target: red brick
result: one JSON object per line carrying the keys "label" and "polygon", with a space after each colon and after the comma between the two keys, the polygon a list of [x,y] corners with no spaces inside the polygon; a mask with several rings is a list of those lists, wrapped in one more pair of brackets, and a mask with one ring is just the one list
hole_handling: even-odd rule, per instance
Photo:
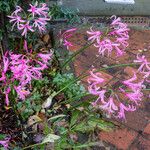
{"label": "red brick", "polygon": [[145,133],[150,135],[150,123],[145,127],[144,132]]}
{"label": "red brick", "polygon": [[[143,131],[148,122],[147,114],[143,111],[141,109],[137,108],[137,110],[133,112],[125,112],[126,116],[126,122],[124,122],[124,126],[125,125],[133,129],[134,129],[139,132]],[[120,121],[119,119],[118,121]]]}
{"label": "red brick", "polygon": [[130,52],[135,54],[139,53],[139,50],[147,49],[149,45],[148,46],[150,39],[150,31],[147,30],[143,31],[145,30],[138,30],[134,31],[136,30],[132,30],[128,33],[130,34],[129,43],[128,51],[130,51]]}
{"label": "red brick", "polygon": [[130,145],[135,138],[136,138],[137,134],[135,131],[129,130],[126,128],[122,129],[118,129],[113,131],[107,132],[100,132],[99,136],[100,140],[102,140],[106,142],[108,142],[116,146],[118,149],[127,150]]}
{"label": "red brick", "polygon": [[130,146],[130,150],[150,150],[150,140],[148,140],[144,138],[141,136]]}

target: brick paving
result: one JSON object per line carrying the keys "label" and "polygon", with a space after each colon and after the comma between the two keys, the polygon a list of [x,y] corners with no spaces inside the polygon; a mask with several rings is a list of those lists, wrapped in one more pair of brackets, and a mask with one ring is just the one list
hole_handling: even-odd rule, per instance
{"label": "brick paving", "polygon": [[[148,95],[150,92],[146,90],[144,99],[142,103],[137,111],[130,113],[126,113],[126,117],[127,121],[126,122],[122,122],[118,120],[111,119],[111,121],[120,125],[120,128],[115,130],[111,132],[107,132],[101,131],[99,134],[99,139],[105,142],[116,149],[121,150],[150,150],[150,103]],[[111,55],[108,59],[108,57],[97,56],[97,49],[91,46],[76,58],[74,62],[74,66],[75,74],[78,75],[85,70],[90,70],[93,66],[96,68],[117,64],[126,63],[131,63],[136,57],[136,53],[142,53],[146,55],[150,60],[150,31],[146,30],[131,30],[130,33],[129,47],[128,47],[125,55],[119,58],[116,58],[115,55]],[[120,79],[126,79],[132,76],[134,70],[138,69],[135,67],[120,67],[106,70],[101,72],[106,80],[106,81],[102,86],[106,85],[114,87],[118,87]],[[80,33],[76,33],[71,39],[74,44],[74,46],[70,48],[71,51],[75,51],[79,49],[87,43],[87,35],[84,29]],[[87,85],[86,79],[82,79],[83,83]],[[126,99],[122,95],[121,99]]]}

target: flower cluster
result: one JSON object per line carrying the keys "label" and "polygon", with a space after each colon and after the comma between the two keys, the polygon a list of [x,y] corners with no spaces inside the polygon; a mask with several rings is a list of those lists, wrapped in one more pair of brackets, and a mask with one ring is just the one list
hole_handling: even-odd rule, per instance
{"label": "flower cluster", "polygon": [[45,31],[46,29],[47,21],[48,21],[52,18],[48,16],[48,13],[49,9],[45,3],[40,3],[39,5],[37,1],[34,6],[30,4],[30,9],[26,10],[28,11],[27,13],[19,6],[17,6],[15,11],[9,16],[8,16],[10,19],[10,23],[13,23],[12,30],[13,30],[16,25],[17,27],[17,29],[22,31],[22,36],[27,36],[27,32],[29,31],[33,32],[37,30],[41,33]]}
{"label": "flower cluster", "polygon": [[96,42],[94,45],[95,47],[99,49],[98,51],[100,55],[108,54],[109,57],[113,50],[114,51],[116,52],[117,56],[119,56],[123,55],[125,50],[128,45],[127,39],[128,41],[129,37],[128,33],[129,29],[126,24],[121,22],[121,18],[114,16],[113,15],[110,19],[112,20],[112,22],[106,30],[100,31],[94,31],[91,26],[91,30],[86,32],[91,36],[88,39],[89,41]]}
{"label": "flower cluster", "polygon": [[[15,54],[11,52],[10,53],[6,53],[4,57],[3,55],[3,67],[1,68],[2,76],[0,79],[0,80],[3,84],[5,97],[6,97],[5,102],[8,107],[9,103],[9,94],[11,91],[11,89],[15,89],[19,98],[23,100],[27,97],[26,96],[30,94],[30,92],[28,88],[31,83],[32,79],[37,80],[42,79],[42,71],[49,67],[48,66],[49,60],[53,59],[52,58],[52,52],[45,54],[39,53],[34,56],[32,53],[29,53],[25,55],[21,54]],[[7,74],[8,72],[9,74],[9,75]]]}
{"label": "flower cluster", "polygon": [[[96,101],[92,103],[93,106],[101,109],[106,111],[109,115],[112,115],[116,117],[116,118],[125,119],[125,111],[131,112],[136,110],[136,106],[137,106],[141,103],[139,103],[142,99],[143,95],[142,91],[143,87],[143,80],[139,82],[137,81],[137,77],[135,73],[134,72],[134,76],[129,79],[122,82],[122,86],[118,88],[118,92],[114,92],[112,89],[108,90],[105,90],[107,89],[99,86],[105,81],[102,76],[102,75],[94,70],[90,71],[90,78],[89,76],[88,81],[89,85],[88,88],[89,93],[98,97]],[[126,101],[122,102],[119,98],[118,93],[120,93],[124,95],[127,99]]]}

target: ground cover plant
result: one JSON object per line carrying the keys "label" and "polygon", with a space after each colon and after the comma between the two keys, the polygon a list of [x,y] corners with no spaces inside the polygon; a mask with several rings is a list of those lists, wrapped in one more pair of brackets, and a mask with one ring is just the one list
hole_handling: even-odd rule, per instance
{"label": "ground cover plant", "polygon": [[[124,55],[128,46],[130,28],[118,17],[112,16],[106,20],[105,25],[99,29],[93,26],[87,30],[88,39],[88,43],[76,52],[67,54],[64,59],[58,52],[58,49],[62,48],[69,52],[70,48],[75,44],[69,40],[79,29],[75,27],[67,29],[57,29],[60,30],[57,40],[51,39],[51,47],[44,45],[37,46],[40,37],[50,30],[48,26],[57,19],[62,18],[71,23],[79,20],[78,16],[71,11],[63,9],[56,5],[49,7],[46,3],[35,1],[27,3],[26,6],[17,5],[14,9],[12,3],[20,4],[18,0],[10,2],[0,2],[0,7],[2,12],[7,12],[7,25],[2,32],[2,37],[0,73],[0,91],[1,95],[0,100],[0,143],[1,149],[11,149],[15,150],[26,149],[54,149],[58,150],[65,149],[82,149],[96,145],[97,141],[93,139],[93,135],[99,130],[103,130],[108,131],[114,129],[114,124],[105,120],[102,114],[105,113],[107,117],[117,118],[126,122],[125,112],[132,112],[137,110],[144,96],[143,91],[149,90],[146,86],[150,81],[150,63],[146,56],[138,54],[136,59],[132,63],[124,64],[118,64],[97,69],[93,67],[82,72],[79,76],[75,76],[74,73],[68,73],[65,69],[70,67],[70,63],[82,52],[92,45],[97,48],[97,55],[105,56],[109,56],[115,53],[117,58]],[[117,89],[103,86],[105,80],[100,71],[123,66],[137,66],[138,70],[133,72],[133,77],[120,81],[120,85]],[[8,45],[6,47],[6,37],[3,36],[3,31],[9,31],[9,35],[7,38]],[[87,78],[88,87],[84,87],[81,81],[83,78]],[[126,99],[124,101],[120,101],[119,94],[123,94]],[[79,136],[88,136],[86,141],[80,140]]]}

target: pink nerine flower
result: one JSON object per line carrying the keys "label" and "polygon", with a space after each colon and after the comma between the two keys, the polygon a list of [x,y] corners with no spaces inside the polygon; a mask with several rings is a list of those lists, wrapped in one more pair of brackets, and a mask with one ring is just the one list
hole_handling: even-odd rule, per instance
{"label": "pink nerine flower", "polygon": [[23,30],[22,35],[26,37],[27,36],[27,32],[29,31],[33,32],[37,29],[38,29],[40,33],[41,33],[46,30],[46,26],[47,22],[48,21],[52,18],[48,16],[48,11],[49,9],[45,3],[42,3],[38,5],[37,1],[34,6],[30,4],[30,8],[31,7],[28,11],[28,13],[26,13],[26,11],[21,8],[22,7],[17,6],[15,11],[9,16],[8,17],[10,18],[10,22],[13,23],[12,30],[13,30],[15,25],[17,25],[17,29],[19,30]]}
{"label": "pink nerine flower", "polygon": [[17,27],[18,29],[21,23],[25,23],[25,20],[24,20],[20,17],[18,13],[22,12],[22,8],[19,6],[17,6],[15,11],[9,16],[8,16],[10,19],[10,21],[8,22],[12,23],[13,21],[12,30],[13,30],[15,25],[17,25]]}
{"label": "pink nerine flower", "polygon": [[17,25],[18,30],[20,25],[20,24],[25,22],[25,20],[24,20],[19,16],[8,16],[10,19],[9,23],[10,21],[10,23],[14,22],[12,26],[12,29],[10,30],[13,30],[15,25]]}
{"label": "pink nerine flower", "polygon": [[38,15],[42,15],[46,17],[48,14],[49,8],[48,8],[46,3],[42,3],[38,8],[38,2],[36,2],[35,5],[31,5],[30,3],[30,10],[29,8],[28,12],[31,12],[33,16],[33,17],[37,14]]}
{"label": "pink nerine flower", "polygon": [[3,56],[3,60],[4,66],[3,72],[6,73],[8,69],[9,65],[9,59],[5,56]]}
{"label": "pink nerine flower", "polygon": [[17,61],[13,64],[11,64],[12,66],[10,67],[11,71],[13,74],[14,79],[16,79],[20,81],[21,83],[21,85],[25,85],[31,82],[32,78],[33,79],[37,80],[42,78],[40,70],[39,70],[34,67],[30,65],[29,64],[30,60],[29,59],[25,59],[21,58],[23,59]]}
{"label": "pink nerine flower", "polygon": [[143,80],[137,83],[135,82],[137,79],[137,77],[135,73],[134,73],[133,77],[127,80],[126,80],[122,82],[134,91],[141,90],[143,86]]}
{"label": "pink nerine flower", "polygon": [[109,98],[108,102],[103,103],[105,104],[100,105],[100,108],[107,111],[109,114],[113,114],[114,112],[118,110],[118,107],[115,105],[112,97],[109,97]]}
{"label": "pink nerine flower", "polygon": [[[48,68],[49,61],[52,59],[52,52],[45,54],[40,53],[36,55],[32,55],[32,50],[31,52],[26,54],[27,55],[19,54],[15,54],[11,52],[6,52],[4,56],[3,57],[3,61],[1,67],[2,76],[0,79],[1,83],[3,87],[2,90],[4,89],[3,93],[5,94],[5,102],[8,107],[9,103],[9,94],[13,86],[16,91],[18,96],[18,97],[23,100],[30,94],[28,88],[31,87],[31,81],[33,80],[37,80],[42,79],[42,71]],[[27,44],[26,40],[25,42],[24,49],[28,50]],[[9,75],[6,74],[8,73]],[[8,71],[9,69],[9,73]]]}
{"label": "pink nerine flower", "polygon": [[62,39],[61,40],[63,41],[63,45],[67,47],[68,50],[70,46],[74,46],[73,45],[70,41],[67,40],[73,35],[73,31],[74,33],[77,29],[78,28],[73,28],[71,29],[70,29],[66,31],[61,35]]}
{"label": "pink nerine flower", "polygon": [[124,119],[126,119],[125,116],[125,111],[130,112],[130,111],[134,111],[137,109],[135,107],[131,105],[126,106],[123,104],[121,102],[119,108],[121,109],[119,110],[117,118],[118,117],[120,119],[126,120]]}
{"label": "pink nerine flower", "polygon": [[5,138],[5,140],[0,140],[0,144],[4,147],[5,150],[8,150],[8,146],[10,139],[11,138]]}
{"label": "pink nerine flower", "polygon": [[[101,85],[104,81],[101,74],[96,72],[94,68],[91,72],[90,70],[90,76],[87,81],[89,82],[88,89],[89,93],[97,97],[96,101],[95,101],[91,103],[93,107],[98,108],[99,108],[105,111],[110,115],[111,115],[120,119],[124,119],[125,121],[125,111],[130,112],[137,110],[135,106],[139,105],[139,103],[142,99],[143,95],[142,91],[143,85],[143,81],[138,82],[136,81],[137,77],[136,74],[131,78],[122,82],[124,85],[118,88],[118,92],[117,93],[115,88],[115,92],[111,89],[107,90],[105,86],[105,88],[101,87]],[[120,99],[119,91],[122,94],[124,94],[124,97],[127,97],[126,102],[122,102],[122,99]],[[127,91],[123,88],[124,86],[125,84],[128,90]],[[125,106],[126,103],[129,103],[128,106]],[[114,104],[114,100],[116,100],[115,102]]]}
{"label": "pink nerine flower", "polygon": [[26,89],[20,86],[16,86],[18,87],[14,86],[15,89],[18,95],[21,100],[25,100],[26,96],[27,96],[31,93],[27,90],[24,90]]}
{"label": "pink nerine flower", "polygon": [[9,97],[8,96],[11,90],[9,86],[5,91],[4,94],[5,92],[5,102],[8,107],[9,105]]}
{"label": "pink nerine flower", "polygon": [[30,9],[28,11],[32,13],[32,14],[34,18],[35,14],[39,14],[39,12],[37,12],[38,7],[37,9],[38,2],[36,1],[35,5],[28,4],[30,5]]}
{"label": "pink nerine flower", "polygon": [[6,79],[6,75],[5,75],[8,69],[9,65],[9,59],[5,56],[3,56],[3,64],[2,77],[1,76],[0,81],[4,81]]}
{"label": "pink nerine flower", "polygon": [[92,36],[87,39],[90,40],[93,42],[96,40],[98,44],[100,41],[100,39],[102,32],[98,31],[94,31],[92,28],[91,26],[90,31],[87,31],[88,34]]}
{"label": "pink nerine flower", "polygon": [[[98,72],[95,72],[97,70],[93,69],[92,71],[90,71],[90,77],[88,78],[88,83],[93,85],[101,84],[102,82],[104,82],[104,79],[102,78],[102,74]],[[95,72],[95,73],[94,72]]]}
{"label": "pink nerine flower", "polygon": [[105,56],[103,55],[107,53],[109,57],[110,55],[114,50],[116,52],[117,56],[119,56],[123,55],[125,50],[128,45],[127,39],[128,41],[129,37],[128,33],[129,29],[128,29],[126,24],[121,22],[121,18],[117,18],[116,16],[112,16],[111,19],[113,19],[112,23],[109,26],[105,31],[94,31],[91,27],[91,31],[87,31],[87,33],[91,36],[87,39],[93,42],[95,41],[96,43],[93,45],[99,49],[99,54]]}
{"label": "pink nerine flower", "polygon": [[94,89],[93,93],[90,88],[88,89],[90,94],[97,96],[99,97],[95,100],[97,101],[92,102],[92,105],[95,107],[100,106],[98,105],[102,104],[106,103],[104,99],[105,99],[105,96],[106,90],[101,90],[97,91]]}
{"label": "pink nerine flower", "polygon": [[26,50],[27,53],[28,51],[28,49],[27,42],[28,41],[24,40],[24,44],[23,46],[24,50]]}
{"label": "pink nerine flower", "polygon": [[48,14],[49,8],[48,8],[46,3],[41,3],[41,5],[38,9],[39,14],[45,16],[45,18]]}
{"label": "pink nerine flower", "polygon": [[109,39],[105,38],[107,39],[105,39],[101,42],[98,42],[98,44],[94,44],[95,48],[96,47],[100,49],[98,51],[100,55],[104,56],[105,53],[109,54],[108,55],[109,57],[114,49],[114,47],[118,56],[121,56],[124,52],[119,48],[120,44],[116,43],[114,43]]}
{"label": "pink nerine flower", "polygon": [[129,98],[129,100],[133,101],[136,105],[139,105],[139,101],[141,101],[143,96],[143,93],[139,90],[135,90],[135,91],[124,94]]}
{"label": "pink nerine flower", "polygon": [[39,53],[38,56],[39,57],[40,57],[45,64],[47,64],[49,60],[53,59],[52,58],[52,52],[48,54],[43,54]]}
{"label": "pink nerine flower", "polygon": [[51,20],[49,19],[51,18],[37,18],[39,19],[35,19],[33,25],[33,27],[37,27],[37,28],[39,31],[41,33],[46,30],[47,21]]}
{"label": "pink nerine flower", "polygon": [[90,70],[90,76],[89,76],[87,81],[88,81],[89,84],[88,89],[89,93],[99,97],[97,99],[96,101],[91,104],[95,107],[96,107],[96,105],[101,103],[105,103],[104,98],[105,98],[105,94],[106,90],[101,90],[99,86],[104,82],[104,80],[101,73],[97,72],[96,73],[94,68],[91,72]]}
{"label": "pink nerine flower", "polygon": [[22,30],[23,30],[22,34],[21,35],[26,37],[27,35],[28,30],[32,32],[33,32],[35,31],[31,28],[33,27],[28,24],[31,22],[27,21],[26,24],[20,24],[19,28],[17,29]]}
{"label": "pink nerine flower", "polygon": [[22,12],[23,9],[19,6],[16,6],[16,10],[10,15],[13,15],[11,16],[16,15],[17,17],[18,13]]}
{"label": "pink nerine flower", "polygon": [[144,75],[144,77],[142,77],[148,81],[149,76],[150,78],[150,62],[148,62],[148,61],[144,55],[140,56],[139,55],[138,53],[137,58],[137,59],[133,61],[136,63],[140,64],[140,66],[138,70],[138,71]]}

